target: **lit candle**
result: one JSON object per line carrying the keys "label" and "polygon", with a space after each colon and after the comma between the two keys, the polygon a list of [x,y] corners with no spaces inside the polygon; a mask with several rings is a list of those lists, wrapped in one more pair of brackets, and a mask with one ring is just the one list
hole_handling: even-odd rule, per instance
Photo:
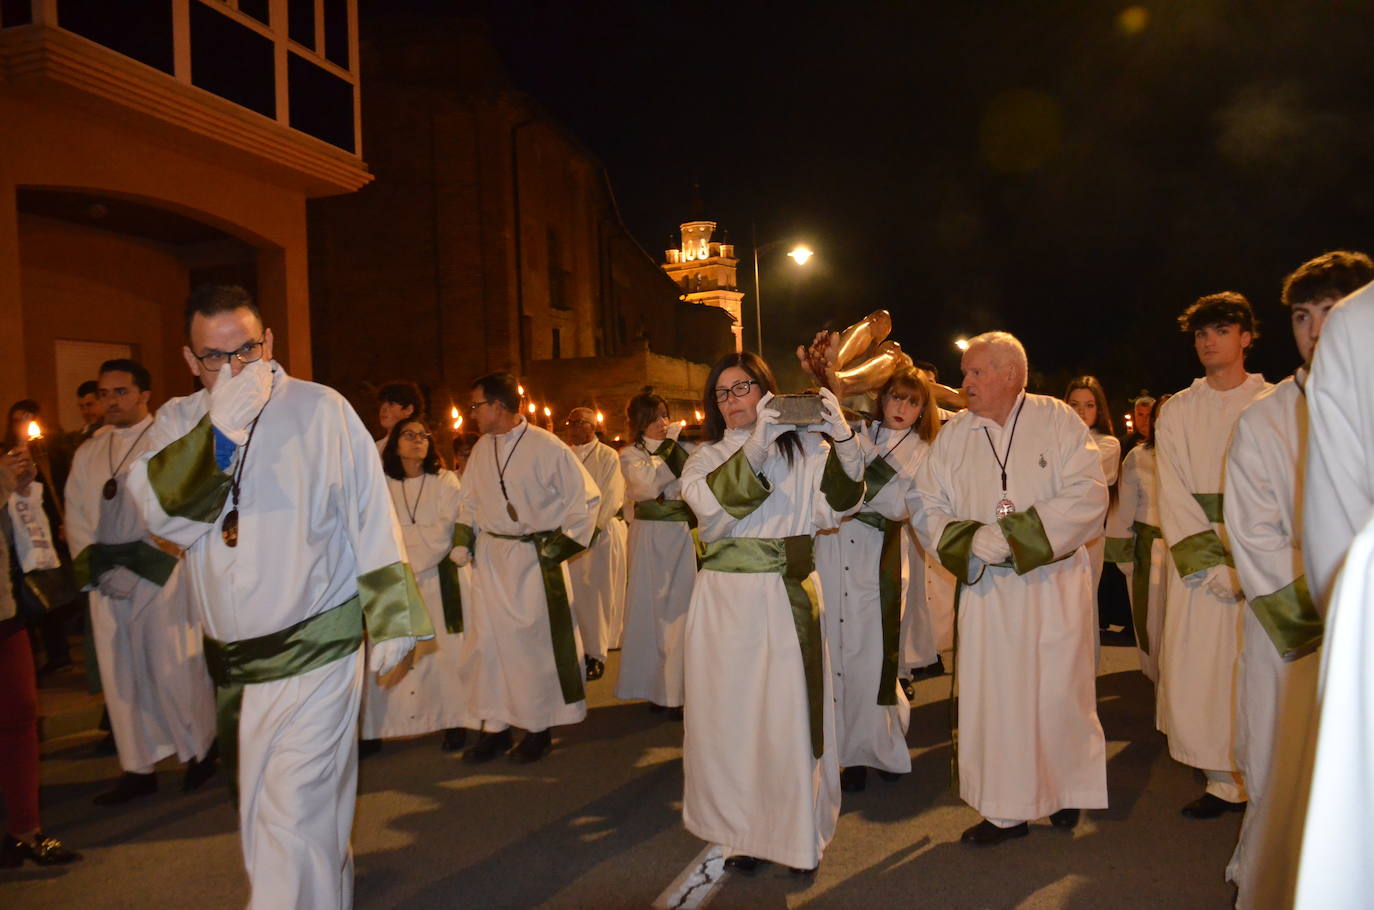
{"label": "lit candle", "polygon": [[595,419],[598,424],[604,424],[604,417],[603,412],[597,411],[595,415]]}
{"label": "lit candle", "polygon": [[518,394],[523,397],[525,393],[525,389],[524,389],[523,385],[518,385],[517,388]]}
{"label": "lit candle", "polygon": [[698,410],[694,410],[694,417],[696,421],[700,422],[703,418],[702,412]]}
{"label": "lit candle", "polygon": [[535,403],[531,402],[528,406],[528,411],[532,416],[536,411],[536,407]]}
{"label": "lit candle", "polygon": [[450,413],[451,419],[462,422],[461,421],[459,410],[456,406],[451,407],[451,411]]}
{"label": "lit candle", "polygon": [[40,424],[35,419],[28,423],[26,432],[29,440],[32,441],[42,438],[43,434]]}
{"label": "lit candle", "polygon": [[454,430],[460,430],[462,426],[463,422],[463,418],[460,416],[454,420],[452,425]]}

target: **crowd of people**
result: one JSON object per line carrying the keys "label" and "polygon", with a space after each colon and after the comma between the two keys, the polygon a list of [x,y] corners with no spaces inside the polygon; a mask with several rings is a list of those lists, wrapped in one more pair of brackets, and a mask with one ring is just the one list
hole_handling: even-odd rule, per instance
{"label": "crowd of people", "polygon": [[[134,360],[110,360],[80,396],[94,398],[62,483],[23,440],[37,404],[16,404],[0,479],[10,585],[0,591],[0,777],[8,812],[2,864],[71,862],[79,858],[39,824],[33,652],[26,629],[40,631],[49,671],[69,661],[63,629],[82,598],[121,777],[96,803],[116,806],[157,791],[156,763],[176,755],[190,791],[224,768],[239,814],[253,907],[348,905],[357,762],[391,738],[431,735],[466,763],[543,761],[555,746],[551,730],[586,718],[588,689],[620,648],[615,694],[683,726],[684,824],[746,874],[769,862],[812,874],[835,831],[842,795],[912,771],[906,738],[915,681],[946,673],[942,652],[954,651],[954,771],[959,795],[982,817],[961,839],[983,849],[1028,834],[1037,819],[1064,830],[1108,803],[1106,742],[1096,709],[1106,561],[1124,573],[1130,606],[1123,633],[1156,689],[1157,723],[1175,760],[1200,770],[1204,791],[1180,810],[1194,820],[1245,812],[1230,867],[1240,906],[1280,906],[1339,887],[1318,812],[1352,814],[1335,779],[1357,789],[1368,774],[1331,758],[1349,744],[1319,713],[1362,705],[1318,696],[1325,628],[1340,609],[1361,611],[1367,565],[1352,563],[1328,613],[1344,553],[1369,516],[1368,405],[1359,352],[1374,304],[1374,262],[1340,250],[1302,264],[1282,287],[1301,366],[1276,385],[1245,369],[1258,329],[1248,300],[1232,291],[1201,297],[1179,316],[1203,375],[1176,395],[1135,399],[1130,435],[1117,439],[1101,382],[1076,377],[1060,398],[1027,392],[1028,353],[1013,335],[992,331],[969,340],[960,391],[940,386],[930,365],[899,366],[877,387],[842,401],[822,383],[799,418],[764,359],[748,351],[722,357],[706,380],[699,424],[688,425],[650,388],[628,400],[620,449],[604,441],[593,409],[572,408],[558,434],[527,419],[518,378],[497,372],[473,380],[465,402],[469,428],[446,452],[414,382],[380,387],[376,441],[342,395],[284,372],[252,298],[239,287],[199,287],[187,303],[185,361],[203,389],[150,411],[152,376]],[[1358,686],[1358,647],[1326,683]]]}

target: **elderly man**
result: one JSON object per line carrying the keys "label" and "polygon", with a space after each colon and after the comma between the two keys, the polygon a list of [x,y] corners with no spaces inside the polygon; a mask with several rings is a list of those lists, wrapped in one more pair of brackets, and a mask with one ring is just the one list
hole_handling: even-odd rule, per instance
{"label": "elderly man", "polygon": [[592,681],[602,678],[608,650],[617,645],[623,620],[627,580],[626,547],[627,530],[621,513],[626,493],[617,452],[596,437],[595,410],[581,407],[572,409],[565,422],[568,441],[574,453],[596,483],[601,497],[592,540],[586,551],[568,561],[573,607],[585,651],[586,679]]}
{"label": "elderly man", "polygon": [[957,745],[960,795],[986,818],[963,833],[963,842],[984,846],[1028,834],[1028,821],[1048,815],[1054,826],[1069,829],[1077,824],[1080,808],[1106,808],[1105,739],[1095,709],[1093,575],[1085,545],[1100,534],[1108,499],[1098,451],[1074,411],[1058,399],[1024,393],[1028,361],[1019,340],[1002,331],[972,338],[962,360],[968,409],[952,418],[937,437],[911,491],[912,524],[921,542],[957,578],[957,673],[960,689]]}

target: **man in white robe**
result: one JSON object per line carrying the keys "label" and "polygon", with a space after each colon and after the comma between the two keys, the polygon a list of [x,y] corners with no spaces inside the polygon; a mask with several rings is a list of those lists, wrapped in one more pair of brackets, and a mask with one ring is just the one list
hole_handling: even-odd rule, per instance
{"label": "man in white robe", "polygon": [[626,555],[627,529],[622,516],[625,497],[625,484],[617,452],[596,437],[595,410],[579,406],[569,413],[566,423],[570,448],[597,485],[600,499],[592,541],[587,550],[570,559],[568,564],[575,615],[585,652],[586,678],[590,682],[602,678],[608,652],[617,643],[623,619],[627,578]]}
{"label": "man in white robe", "polygon": [[362,685],[364,627],[371,642],[369,670],[383,675],[433,632],[409,565],[376,450],[361,420],[342,396],[324,386],[291,378],[272,358],[273,341],[248,293],[235,286],[204,286],[193,292],[187,306],[185,360],[207,388],[163,405],[148,436],[149,449],[129,473],[129,483],[152,532],[185,548],[183,571],[205,631],[206,662],[218,687],[220,757],[234,765],[243,852],[250,883],[252,908],[348,907],[352,900],[353,870],[349,841],[356,798],[357,727]]}
{"label": "man in white robe", "polygon": [[1239,412],[1270,386],[1261,375],[1246,373],[1243,359],[1255,336],[1253,315],[1248,300],[1234,291],[1201,297],[1179,317],[1180,327],[1191,336],[1205,375],[1171,398],[1161,410],[1155,434],[1161,530],[1176,570],[1168,575],[1156,723],[1167,736],[1173,759],[1203,770],[1206,780],[1205,793],[1182,808],[1184,816],[1207,819],[1243,810],[1246,798],[1243,779],[1235,763],[1235,684],[1243,606],[1239,582],[1224,537],[1222,506],[1224,460]]}
{"label": "man in white robe", "polygon": [[97,653],[103,693],[123,773],[115,788],[95,797],[96,804],[116,805],[157,791],[154,764],[171,754],[187,764],[182,789],[195,790],[214,772],[215,700],[202,649],[200,631],[192,617],[189,592],[182,580],[178,557],[149,536],[136,503],[129,500],[127,474],[133,462],[148,449],[153,418],[149,412],[150,376],[142,365],[130,360],[111,360],[101,366],[97,391],[106,408],[104,427],[76,452],[66,486],[66,531],[79,584],[90,592],[91,633]]}
{"label": "man in white robe", "polygon": [[960,796],[986,817],[963,833],[963,842],[984,846],[1028,834],[1028,820],[1049,816],[1054,827],[1072,829],[1082,809],[1107,807],[1105,739],[1096,711],[1094,662],[1095,620],[1087,544],[1101,534],[1108,498],[1098,452],[1080,418],[1061,400],[1024,393],[1027,364],[1022,344],[1009,334],[994,331],[972,339],[962,359],[968,408],[944,424],[917,476],[911,496],[912,524],[924,548],[937,555],[961,584],[956,597],[956,677],[959,685],[957,747]]}
{"label": "man in white robe", "polygon": [[[469,412],[483,434],[472,451],[464,477],[452,559],[460,565],[472,563],[472,607],[465,610],[460,669],[468,713],[464,727],[484,730],[478,742],[463,754],[466,762],[485,762],[508,749],[514,763],[536,762],[551,750],[550,727],[581,722],[586,717],[583,650],[575,621],[566,561],[590,544],[601,502],[596,483],[571,450],[556,436],[527,422],[521,415],[517,381],[507,373],[493,373],[480,378],[472,385]],[[519,744],[511,748],[511,726],[528,731]]]}
{"label": "man in white robe", "polygon": [[1309,594],[1302,563],[1300,502],[1307,411],[1303,388],[1327,313],[1344,296],[1374,279],[1374,264],[1362,254],[1335,251],[1307,262],[1286,279],[1283,294],[1303,366],[1254,400],[1240,415],[1227,456],[1224,513],[1236,570],[1247,599],[1237,687],[1237,763],[1244,777],[1249,798],[1238,843],[1226,876],[1238,886],[1238,908],[1287,906],[1292,894],[1293,872],[1300,847],[1300,826],[1293,823],[1304,808],[1302,765],[1315,703],[1323,622]]}

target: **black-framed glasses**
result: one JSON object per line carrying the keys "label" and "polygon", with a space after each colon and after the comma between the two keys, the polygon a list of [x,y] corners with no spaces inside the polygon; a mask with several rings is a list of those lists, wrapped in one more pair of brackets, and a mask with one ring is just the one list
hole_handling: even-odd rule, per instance
{"label": "black-framed glasses", "polygon": [[742,398],[749,394],[751,388],[759,383],[755,380],[743,380],[726,387],[718,387],[713,390],[714,399],[718,404],[727,401],[729,397]]}
{"label": "black-framed glasses", "polygon": [[582,418],[570,418],[565,421],[565,426],[572,427],[581,424],[592,425],[592,421]]}
{"label": "black-framed glasses", "polygon": [[219,371],[233,357],[243,364],[254,363],[262,358],[265,341],[259,340],[246,343],[233,352],[209,351],[202,355],[193,354],[202,365],[212,371]]}
{"label": "black-framed glasses", "polygon": [[484,405],[494,404],[495,402],[488,400],[482,400],[480,401],[474,402],[467,405],[467,412],[470,414],[474,413],[478,408]]}
{"label": "black-framed glasses", "polygon": [[433,436],[429,433],[422,430],[403,430],[399,435],[401,439],[411,442],[422,442],[430,440]]}

